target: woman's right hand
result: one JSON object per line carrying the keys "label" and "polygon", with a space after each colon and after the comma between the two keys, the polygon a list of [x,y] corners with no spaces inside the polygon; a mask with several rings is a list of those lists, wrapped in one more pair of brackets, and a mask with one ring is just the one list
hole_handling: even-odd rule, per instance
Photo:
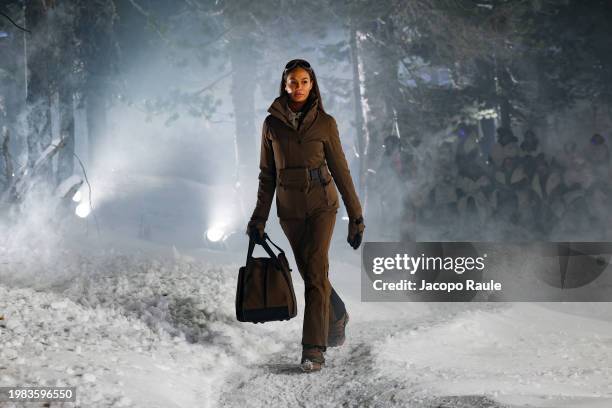
{"label": "woman's right hand", "polygon": [[255,243],[260,244],[264,242],[265,231],[265,221],[258,219],[252,219],[248,222],[246,233]]}

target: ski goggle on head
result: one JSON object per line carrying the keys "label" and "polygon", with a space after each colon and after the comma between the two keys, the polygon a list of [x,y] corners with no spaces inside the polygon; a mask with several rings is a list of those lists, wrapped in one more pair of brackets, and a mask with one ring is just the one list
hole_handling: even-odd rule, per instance
{"label": "ski goggle on head", "polygon": [[296,59],[289,61],[286,65],[284,71],[286,73],[291,70],[292,70],[297,67],[301,67],[307,69],[307,70],[311,70],[311,66],[308,61],[301,59]]}

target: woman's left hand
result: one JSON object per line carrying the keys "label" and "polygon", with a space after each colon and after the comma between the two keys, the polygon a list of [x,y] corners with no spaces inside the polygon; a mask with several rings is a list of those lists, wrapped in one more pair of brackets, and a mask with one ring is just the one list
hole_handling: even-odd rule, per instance
{"label": "woman's left hand", "polygon": [[358,218],[349,220],[348,233],[347,241],[352,248],[356,250],[361,244],[365,227],[362,216],[358,217]]}

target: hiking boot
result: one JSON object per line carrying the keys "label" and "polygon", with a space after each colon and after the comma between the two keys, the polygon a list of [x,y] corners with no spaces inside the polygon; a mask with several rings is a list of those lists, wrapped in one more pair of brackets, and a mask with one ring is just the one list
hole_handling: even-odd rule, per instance
{"label": "hiking boot", "polygon": [[301,365],[302,371],[307,372],[311,372],[320,371],[323,366],[325,362],[322,349],[317,347],[310,348],[304,348],[302,352]]}
{"label": "hiking boot", "polygon": [[340,319],[330,325],[328,334],[328,338],[327,342],[328,347],[337,347],[343,345],[346,339],[345,332],[346,325],[348,324],[349,318],[348,312],[345,312],[344,316]]}

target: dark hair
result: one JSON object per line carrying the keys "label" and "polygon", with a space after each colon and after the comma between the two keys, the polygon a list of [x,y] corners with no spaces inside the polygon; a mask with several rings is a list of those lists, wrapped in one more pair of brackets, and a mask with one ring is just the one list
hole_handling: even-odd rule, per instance
{"label": "dark hair", "polygon": [[315,73],[311,65],[307,61],[303,60],[291,60],[285,65],[292,67],[289,69],[284,69],[282,76],[280,86],[279,97],[288,94],[285,90],[286,82],[287,75],[294,70],[298,68],[301,68],[308,72],[313,85],[308,98],[308,103],[312,102],[313,94],[318,100],[318,110],[325,112],[324,109],[322,100]]}

